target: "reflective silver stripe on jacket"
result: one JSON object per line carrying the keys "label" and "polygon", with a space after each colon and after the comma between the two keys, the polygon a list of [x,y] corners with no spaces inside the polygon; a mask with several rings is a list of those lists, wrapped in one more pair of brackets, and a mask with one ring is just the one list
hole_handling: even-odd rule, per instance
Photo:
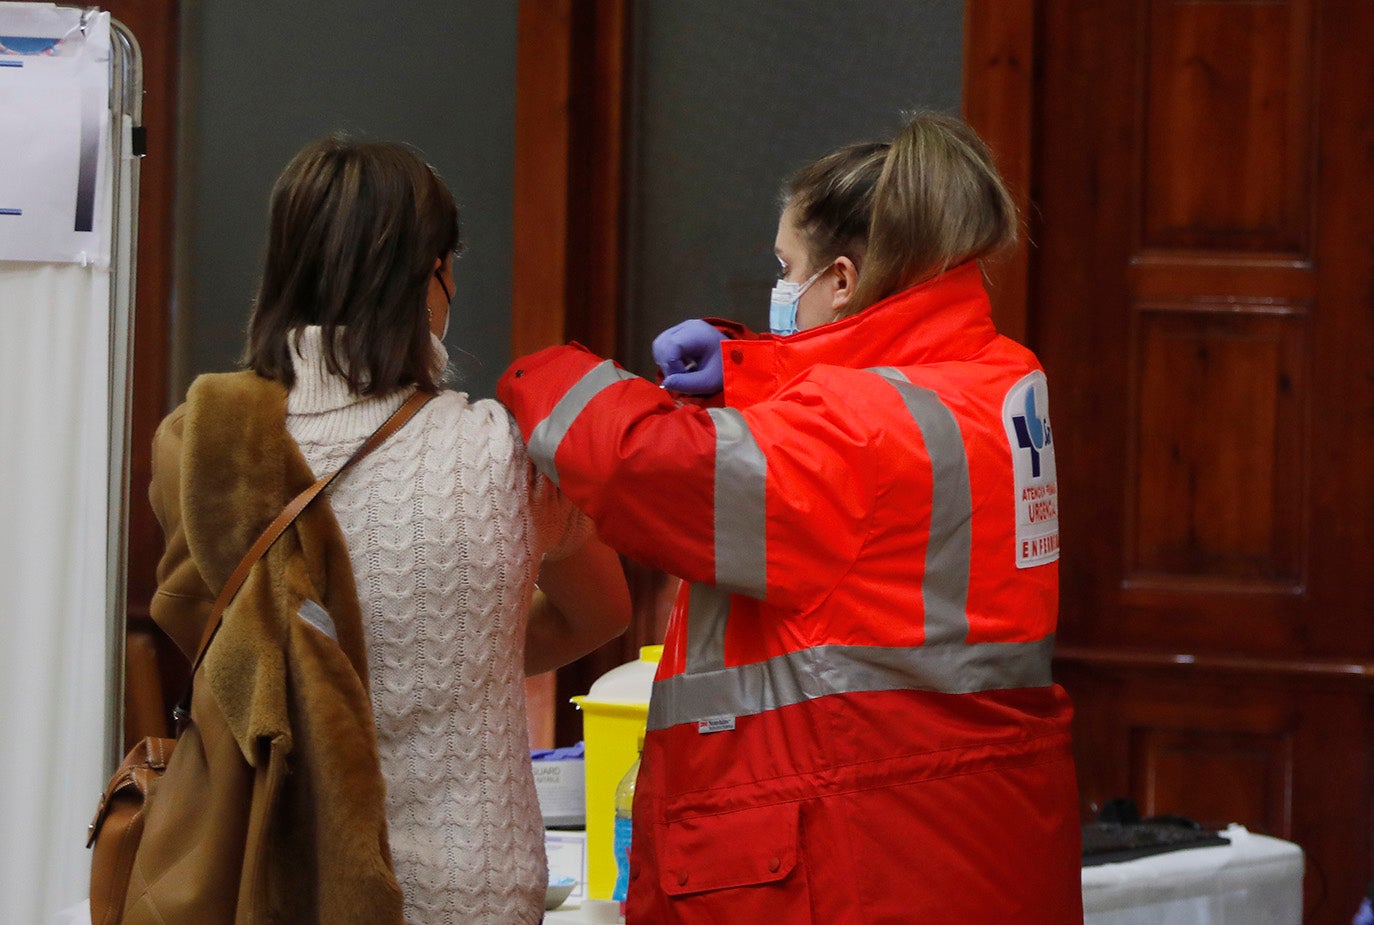
{"label": "reflective silver stripe on jacket", "polygon": [[707,409],[716,429],[716,446],[714,482],[715,587],[761,599],[766,595],[766,461],[741,412],[732,408]]}
{"label": "reflective silver stripe on jacket", "polygon": [[620,381],[635,378],[633,374],[619,368],[609,359],[590,369],[556,404],[547,417],[532,430],[528,444],[531,457],[539,469],[557,485],[559,478],[554,461],[557,449],[576,418],[591,400],[604,389]]}
{"label": "reflective silver stripe on jacket", "polygon": [[[897,368],[870,369],[895,388],[919,429],[930,460],[932,481],[930,525],[922,581],[925,644],[918,647],[820,646],[737,667],[725,668],[724,640],[731,602],[724,589],[694,585],[690,588],[685,673],[654,683],[648,727],[654,729],[726,715],[751,715],[830,694],[883,690],[916,690],[957,693],[1049,685],[1053,637],[1030,643],[968,643],[967,601],[971,553],[972,500],[967,453],[957,420],[934,391],[914,385]],[[764,525],[760,522],[757,534],[732,517],[747,496],[741,491],[726,510],[718,487],[716,512],[718,576],[726,529],[743,529],[742,539],[762,538]],[[720,461],[733,453],[748,456],[743,440],[718,420],[717,472],[727,471]],[[767,550],[761,540],[756,548],[760,554]]]}
{"label": "reflective silver stripe on jacket", "polygon": [[797,651],[755,663],[700,673],[678,675],[654,682],[648,718],[648,729],[655,730],[716,717],[753,715],[833,694],[901,690],[963,694],[991,690],[1049,686],[1052,682],[1050,667],[1054,636],[1037,641],[1018,643],[960,643],[930,646],[896,647],[828,645]]}
{"label": "reflective silver stripe on jacket", "polygon": [[724,637],[729,613],[731,597],[729,592],[702,583],[692,583],[689,590],[688,631],[685,670],[690,673],[717,671],[724,668]]}
{"label": "reflective silver stripe on jacket", "polygon": [[895,387],[918,426],[930,460],[932,479],[930,524],[922,589],[925,618],[925,639],[927,644],[963,642],[968,636],[967,599],[972,546],[971,531],[972,509],[969,469],[965,446],[957,420],[934,391],[911,384],[905,375],[895,368],[884,367],[871,369]]}
{"label": "reflective silver stripe on jacket", "polygon": [[740,411],[729,408],[707,409],[716,430],[713,531],[714,535],[715,585],[695,583],[690,587],[686,668],[687,672],[712,671],[724,668],[725,633],[729,615],[731,592],[762,598],[766,595],[766,460]]}

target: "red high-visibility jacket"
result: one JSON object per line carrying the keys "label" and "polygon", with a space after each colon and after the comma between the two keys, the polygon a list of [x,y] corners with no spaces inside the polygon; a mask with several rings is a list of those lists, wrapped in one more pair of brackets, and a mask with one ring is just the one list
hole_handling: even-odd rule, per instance
{"label": "red high-visibility jacket", "polygon": [[575,346],[552,348],[513,363],[498,385],[544,471],[593,518],[602,537],[625,554],[684,578],[653,692],[635,806],[628,919],[634,923],[1065,923],[1081,921],[1079,818],[1069,735],[1071,704],[1049,675],[1057,607],[1057,487],[1045,378],[1032,353],[995,332],[978,266],[971,262],[846,319],[791,336],[725,340],[725,408],[679,404],[666,392]]}

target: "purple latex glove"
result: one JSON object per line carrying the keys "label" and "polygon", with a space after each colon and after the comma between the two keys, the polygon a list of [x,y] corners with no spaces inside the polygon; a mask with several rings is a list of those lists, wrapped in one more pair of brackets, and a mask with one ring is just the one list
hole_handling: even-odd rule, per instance
{"label": "purple latex glove", "polygon": [[662,384],[664,388],[690,395],[711,395],[723,390],[723,364],[720,343],[727,337],[709,323],[699,319],[690,319],[667,329],[655,338],[652,345],[652,354],[664,376]]}

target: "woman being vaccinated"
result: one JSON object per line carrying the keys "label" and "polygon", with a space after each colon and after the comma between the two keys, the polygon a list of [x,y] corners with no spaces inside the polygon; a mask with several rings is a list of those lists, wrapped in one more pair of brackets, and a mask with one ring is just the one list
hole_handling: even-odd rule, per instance
{"label": "woman being vaccinated", "polygon": [[[201,375],[155,438],[151,500],[167,540],[151,614],[191,659],[219,589],[254,538],[297,491],[342,466],[368,437],[419,392],[433,395],[400,430],[340,476],[268,554],[227,610],[196,677],[191,736],[179,740],[167,776],[204,778],[203,801],[154,804],[144,844],[180,844],[164,832],[195,832],[196,849],[167,860],[152,883],[137,869],[127,922],[538,923],[543,917],[547,873],[542,822],[529,758],[524,678],[568,662],[625,629],[629,616],[628,592],[617,554],[597,540],[591,523],[532,465],[510,415],[499,403],[440,388],[460,226],[453,197],[437,174],[405,145],[329,137],[308,145],[287,165],[272,191],[264,273],[249,324],[243,372]],[[320,591],[297,608],[293,588],[304,583]],[[240,766],[251,804],[229,783]]]}
{"label": "woman being vaccinated", "polygon": [[[1068,698],[1049,675],[1057,612],[1057,486],[1046,380],[1035,356],[994,329],[978,260],[1014,241],[1016,212],[981,140],[958,119],[923,113],[889,143],[846,147],[801,170],[786,187],[776,243],[782,275],[772,297],[771,334],[754,335],[736,325],[690,320],[661,334],[654,346],[665,389],[632,375],[574,345],[542,351],[513,363],[498,388],[530,443],[533,457],[619,551],[684,578],[653,691],[635,805],[628,920],[633,923],[1064,923],[1081,921],[1079,829]],[[672,391],[712,397],[684,403]]]}

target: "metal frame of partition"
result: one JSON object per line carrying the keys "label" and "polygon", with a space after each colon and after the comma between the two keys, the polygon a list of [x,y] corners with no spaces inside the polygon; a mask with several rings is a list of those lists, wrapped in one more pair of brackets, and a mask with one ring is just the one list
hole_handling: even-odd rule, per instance
{"label": "metal frame of partition", "polygon": [[129,448],[132,413],[132,376],[138,218],[139,159],[143,153],[142,134],[143,57],[136,38],[124,24],[111,18],[110,142],[113,173],[112,194],[111,293],[110,393],[109,422],[110,446],[107,579],[106,614],[107,654],[104,757],[111,773],[122,759],[124,700],[126,595],[128,554],[126,524],[129,508]]}

